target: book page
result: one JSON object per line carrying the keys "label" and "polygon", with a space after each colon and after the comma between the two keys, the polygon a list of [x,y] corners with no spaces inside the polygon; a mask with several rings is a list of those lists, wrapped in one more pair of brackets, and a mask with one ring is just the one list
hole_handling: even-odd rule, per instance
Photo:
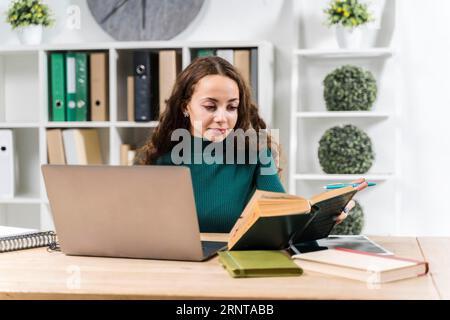
{"label": "book page", "polygon": [[343,195],[350,192],[355,192],[356,194],[356,189],[350,186],[346,187],[332,190],[324,192],[314,196],[310,199],[311,205],[313,205],[326,200]]}
{"label": "book page", "polygon": [[0,238],[14,236],[38,232],[38,230],[34,229],[21,228],[5,226],[0,226]]}

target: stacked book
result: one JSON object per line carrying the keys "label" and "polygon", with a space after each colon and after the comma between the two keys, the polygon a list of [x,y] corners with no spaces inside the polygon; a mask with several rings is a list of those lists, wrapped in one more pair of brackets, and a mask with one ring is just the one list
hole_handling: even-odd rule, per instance
{"label": "stacked book", "polygon": [[94,164],[104,164],[100,146],[100,141],[97,129],[47,129],[47,136],[48,164],[55,164],[83,165]]}

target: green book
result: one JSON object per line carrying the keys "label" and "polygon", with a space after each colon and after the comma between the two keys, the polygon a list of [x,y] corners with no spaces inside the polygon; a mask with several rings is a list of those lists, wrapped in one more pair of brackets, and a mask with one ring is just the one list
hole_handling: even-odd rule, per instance
{"label": "green book", "polygon": [[299,276],[304,272],[288,255],[281,251],[265,250],[252,250],[250,251],[222,251],[218,252],[219,260],[232,277],[236,278],[245,277],[266,277],[289,276]]}
{"label": "green book", "polygon": [[89,102],[88,97],[88,57],[86,53],[79,53],[75,53],[76,71],[75,69],[76,81],[76,95],[75,93],[76,101],[76,108],[75,117],[76,121],[88,121],[88,107]]}
{"label": "green book", "polygon": [[75,53],[69,52],[66,55],[66,113],[67,121],[76,121],[76,57]]}
{"label": "green book", "polygon": [[50,121],[65,121],[65,79],[65,57],[64,53],[50,53],[50,87],[49,96],[50,106],[49,104]]}

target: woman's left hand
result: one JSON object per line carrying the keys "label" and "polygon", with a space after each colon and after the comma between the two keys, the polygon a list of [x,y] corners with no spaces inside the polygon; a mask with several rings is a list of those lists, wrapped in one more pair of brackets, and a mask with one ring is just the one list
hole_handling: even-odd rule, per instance
{"label": "woman's left hand", "polygon": [[[336,219],[336,224],[339,224],[343,222],[347,217],[350,210],[355,206],[355,202],[354,200],[350,200],[350,201],[346,206],[344,209],[344,210]],[[353,183],[359,183],[358,187],[355,188],[359,191],[362,190],[368,186],[368,185],[364,178],[361,178],[350,182]]]}

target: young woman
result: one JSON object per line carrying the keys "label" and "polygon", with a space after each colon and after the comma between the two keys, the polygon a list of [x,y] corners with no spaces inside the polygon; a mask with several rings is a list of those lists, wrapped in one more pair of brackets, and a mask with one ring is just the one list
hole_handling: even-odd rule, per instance
{"label": "young woman", "polygon": [[[138,152],[138,164],[173,165],[181,164],[190,167],[197,210],[201,232],[229,232],[239,217],[248,201],[256,189],[277,192],[285,192],[278,175],[279,171],[276,167],[274,158],[278,154],[276,146],[268,134],[266,144],[256,144],[256,161],[251,161],[250,156],[246,156],[246,163],[217,161],[213,163],[205,161],[196,161],[199,152],[205,154],[206,149],[223,150],[224,158],[229,151],[226,147],[231,140],[236,141],[236,135],[229,134],[239,129],[246,133],[250,128],[257,132],[266,129],[266,124],[259,116],[257,107],[252,101],[249,87],[234,66],[220,57],[197,58],[184,70],[178,76],[171,95],[166,104],[166,108],[160,118],[160,122],[147,143]],[[183,163],[173,158],[177,156],[172,151],[179,141],[172,141],[172,134],[181,129],[186,130],[191,141],[188,156],[183,152]],[[339,217],[338,222],[342,221],[347,216],[344,211]],[[244,152],[248,152],[252,149],[247,142]],[[346,209],[353,207],[355,203],[351,202]],[[235,146],[236,155],[240,151]],[[202,147],[194,149],[194,145]]]}

